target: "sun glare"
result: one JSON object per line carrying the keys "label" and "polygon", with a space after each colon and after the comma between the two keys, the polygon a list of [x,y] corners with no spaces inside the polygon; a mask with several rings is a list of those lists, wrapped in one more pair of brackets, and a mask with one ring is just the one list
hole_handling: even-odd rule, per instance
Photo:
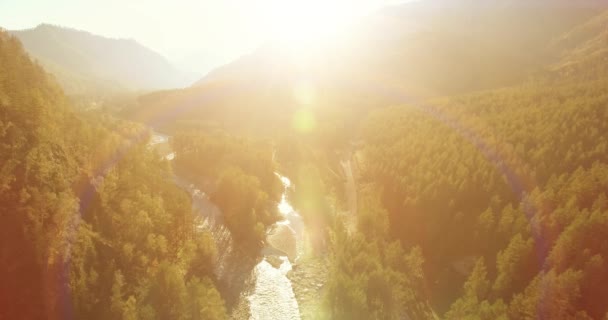
{"label": "sun glare", "polygon": [[322,46],[334,36],[343,31],[349,26],[362,14],[368,10],[362,4],[357,5],[358,1],[352,1],[310,0],[306,1],[298,0],[284,0],[282,1],[274,1],[269,5],[266,13],[267,17],[267,23],[272,40],[277,40],[285,45],[298,50],[304,50],[316,47]]}

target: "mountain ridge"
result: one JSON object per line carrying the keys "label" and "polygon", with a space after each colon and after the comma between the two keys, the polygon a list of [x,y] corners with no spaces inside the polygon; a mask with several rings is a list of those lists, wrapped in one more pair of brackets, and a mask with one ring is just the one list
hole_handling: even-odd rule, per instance
{"label": "mountain ridge", "polygon": [[309,61],[302,61],[300,53],[293,55],[279,44],[269,44],[228,64],[215,69],[188,89],[159,92],[141,98],[131,116],[145,122],[151,119],[150,114],[175,114],[175,118],[208,120],[212,109],[223,110],[230,114],[251,113],[252,108],[264,113],[289,112],[303,107],[296,91],[312,90],[317,107],[331,105],[359,109],[367,109],[436,97],[454,95],[515,85],[548,71],[560,58],[550,47],[555,40],[603,12],[603,7],[594,5],[568,7],[564,5],[527,6],[505,9],[500,6],[489,6],[472,10],[463,9],[445,10],[434,6],[435,2],[415,2],[401,5],[399,11],[381,11],[362,22],[353,32],[356,36],[338,38],[327,48],[303,48],[311,52]]}
{"label": "mountain ridge", "polygon": [[19,39],[29,54],[43,65],[47,70],[56,76],[68,94],[84,94],[100,91],[105,92],[151,90],[179,87],[185,84],[182,73],[178,70],[163,56],[132,39],[118,39],[101,36],[87,31],[44,23],[34,28],[8,31]]}

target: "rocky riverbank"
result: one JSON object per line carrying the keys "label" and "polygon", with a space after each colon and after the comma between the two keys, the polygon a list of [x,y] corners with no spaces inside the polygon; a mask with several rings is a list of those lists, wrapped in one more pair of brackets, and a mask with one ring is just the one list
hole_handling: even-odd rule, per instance
{"label": "rocky riverbank", "polygon": [[323,297],[328,274],[328,263],[325,257],[309,257],[300,259],[296,265],[294,265],[292,270],[286,275],[292,284],[293,289],[300,308],[300,312],[302,320],[314,320],[320,318]]}
{"label": "rocky riverbank", "polygon": [[[322,300],[327,280],[327,270],[328,264],[325,258],[320,257],[299,259],[298,264],[294,265],[292,270],[287,273],[287,278],[291,281],[293,290],[298,303],[301,317],[304,320],[317,320],[322,310]],[[250,305],[248,297],[254,288],[255,279],[251,278],[241,294],[238,302],[231,312],[231,319],[236,320],[251,319]],[[282,261],[278,256],[270,256],[265,258],[274,268],[278,269]]]}

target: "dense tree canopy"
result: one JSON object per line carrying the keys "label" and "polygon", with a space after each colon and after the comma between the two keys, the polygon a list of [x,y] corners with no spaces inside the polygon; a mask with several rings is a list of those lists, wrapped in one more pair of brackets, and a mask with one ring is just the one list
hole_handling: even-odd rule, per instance
{"label": "dense tree canopy", "polygon": [[172,137],[172,145],[176,155],[175,161],[176,169],[186,177],[192,177],[194,183],[208,192],[212,201],[221,209],[225,224],[238,245],[253,249],[252,253],[257,254],[256,249],[260,249],[265,240],[267,228],[279,219],[277,208],[283,189],[282,185],[275,172],[275,164],[273,160],[273,151],[271,145],[262,141],[239,137],[222,132],[211,133],[198,130],[181,132]]}
{"label": "dense tree canopy", "polygon": [[[122,113],[171,131],[175,172],[203,191],[222,211],[221,219],[240,251],[258,258],[270,227],[280,218],[276,208],[284,189],[276,172],[289,176],[293,185],[286,196],[305,222],[304,243],[327,267],[318,319],[600,319],[608,317],[608,265],[608,98],[606,13],[593,17],[600,7],[546,7],[547,0],[523,7],[514,7],[464,6],[445,11],[413,5],[395,17],[411,17],[429,28],[418,33],[385,33],[390,24],[381,23],[364,34],[360,45],[346,46],[358,59],[340,64],[334,56],[315,66],[314,102],[302,102],[293,63],[282,54],[259,52],[216,72],[196,87],[141,96],[138,106]],[[212,234],[196,229],[189,195],[174,184],[172,166],[148,148],[149,132],[141,125],[116,119],[103,112],[75,112],[53,80],[25,55],[18,40],[0,31],[0,318],[166,319],[225,319],[226,309],[215,279],[217,252]],[[268,78],[268,67],[281,71]],[[376,53],[365,54],[366,45]]]}
{"label": "dense tree canopy", "polygon": [[0,31],[0,230],[0,318],[15,319],[63,319],[67,317],[90,319],[225,319],[224,303],[213,283],[215,244],[209,234],[195,232],[189,196],[172,182],[169,167],[146,147],[148,135],[142,127],[99,114],[79,114],[73,111],[60,89],[41,68],[30,60],[17,40]]}
{"label": "dense tree canopy", "polygon": [[[382,203],[388,208],[391,233],[405,244],[421,246],[427,260],[426,273],[429,281],[438,282],[436,290],[458,294],[453,281],[442,281],[447,274],[473,257],[480,257],[465,286],[465,293],[452,307],[446,316],[457,319],[474,315],[483,319],[494,319],[499,317],[522,318],[522,314],[539,312],[548,318],[599,317],[608,311],[599,299],[606,275],[598,271],[607,252],[603,238],[607,180],[606,176],[608,108],[607,82],[600,80],[553,86],[537,83],[506,89],[439,100],[418,107],[406,106],[382,111],[370,118],[365,135],[364,178],[382,187]],[[488,281],[483,290],[470,291],[467,287],[478,281]],[[547,295],[540,310],[537,305],[538,294]],[[440,307],[451,300],[448,295],[436,302]],[[538,286],[547,287],[539,293]]]}

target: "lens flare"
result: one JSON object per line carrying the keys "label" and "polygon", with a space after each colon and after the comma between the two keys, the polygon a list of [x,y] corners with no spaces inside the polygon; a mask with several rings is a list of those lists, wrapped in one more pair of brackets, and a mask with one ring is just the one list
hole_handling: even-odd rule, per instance
{"label": "lens flare", "polygon": [[301,133],[308,133],[314,130],[316,126],[316,122],[315,117],[312,111],[308,108],[301,108],[295,112],[293,119],[293,125],[296,130]]}

